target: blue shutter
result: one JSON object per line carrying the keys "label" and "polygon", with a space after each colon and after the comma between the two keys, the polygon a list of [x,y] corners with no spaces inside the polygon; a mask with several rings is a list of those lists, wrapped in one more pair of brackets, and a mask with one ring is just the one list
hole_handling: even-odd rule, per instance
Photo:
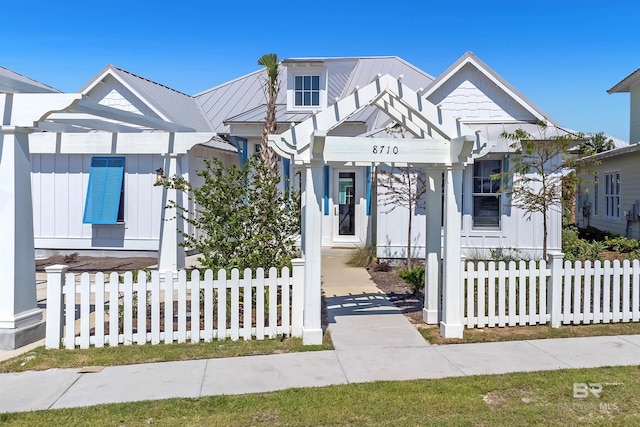
{"label": "blue shutter", "polygon": [[323,200],[324,210],[324,216],[329,215],[329,191],[330,175],[330,171],[329,166],[324,166],[324,196]]}
{"label": "blue shutter", "polygon": [[283,159],[283,165],[284,185],[285,191],[288,191],[290,188],[290,159],[284,158]]}
{"label": "blue shutter", "polygon": [[230,136],[235,145],[238,151],[239,160],[241,167],[247,161],[248,157],[248,142],[246,138],[237,137],[235,136]]}
{"label": "blue shutter", "polygon": [[118,212],[120,205],[124,171],[124,157],[93,157],[91,163],[90,172],[84,214],[83,223],[92,224],[116,224],[118,217]]}

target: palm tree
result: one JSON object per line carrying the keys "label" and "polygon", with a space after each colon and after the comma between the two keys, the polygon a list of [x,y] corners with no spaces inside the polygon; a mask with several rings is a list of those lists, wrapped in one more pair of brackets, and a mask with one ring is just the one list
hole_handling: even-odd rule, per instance
{"label": "palm tree", "polygon": [[262,131],[261,158],[270,170],[277,173],[277,164],[278,156],[272,148],[268,146],[268,134],[275,134],[277,129],[276,114],[276,100],[280,88],[279,77],[279,61],[276,53],[269,53],[259,57],[258,64],[264,66],[267,74],[264,84],[264,89],[267,100],[266,115]]}

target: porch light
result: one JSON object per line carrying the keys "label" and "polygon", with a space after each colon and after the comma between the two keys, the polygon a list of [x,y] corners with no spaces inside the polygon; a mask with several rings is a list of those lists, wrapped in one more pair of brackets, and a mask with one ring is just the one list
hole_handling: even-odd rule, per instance
{"label": "porch light", "polygon": [[156,184],[159,184],[163,182],[164,180],[164,171],[162,167],[156,169]]}

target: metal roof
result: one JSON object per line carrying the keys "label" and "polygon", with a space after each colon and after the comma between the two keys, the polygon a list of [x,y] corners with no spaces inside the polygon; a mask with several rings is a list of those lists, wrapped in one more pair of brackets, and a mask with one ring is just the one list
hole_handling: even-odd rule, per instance
{"label": "metal roof", "polygon": [[615,93],[619,93],[630,92],[632,86],[640,82],[640,68],[638,68],[623,79],[606,92],[610,94]]}
{"label": "metal roof", "polygon": [[[327,99],[330,106],[337,99],[343,98],[353,92],[356,86],[364,86],[371,82],[377,74],[403,75],[407,85],[418,88],[427,86],[433,81],[433,77],[394,55],[386,57],[304,58],[285,59],[282,64],[303,62],[322,64],[326,67],[328,78]],[[195,95],[216,132],[223,134],[229,133],[229,123],[255,123],[264,121],[266,100],[263,90],[265,74],[264,70],[259,70]],[[277,100],[277,122],[299,122],[308,117],[309,112],[286,112],[286,90],[280,90]],[[350,119],[350,121],[363,121],[374,113],[368,108]],[[286,88],[287,74],[287,66],[281,66],[280,81],[281,88]]]}
{"label": "metal roof", "polygon": [[131,90],[144,102],[159,113],[162,118],[173,123],[180,124],[199,132],[208,132],[212,131],[209,121],[204,114],[198,102],[193,97],[166,86],[137,75],[121,68],[109,64],[88,84],[81,89],[82,93],[94,85],[97,79],[102,79],[107,72],[112,75]]}
{"label": "metal roof", "polygon": [[60,93],[59,90],[40,82],[23,75],[7,68],[0,66],[0,93]]}

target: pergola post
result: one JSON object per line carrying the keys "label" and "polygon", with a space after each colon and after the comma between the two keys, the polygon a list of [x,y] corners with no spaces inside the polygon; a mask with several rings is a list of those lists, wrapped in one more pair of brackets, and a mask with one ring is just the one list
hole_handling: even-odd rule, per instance
{"label": "pergola post", "polygon": [[455,164],[445,168],[444,228],[443,297],[443,307],[442,320],[440,324],[440,333],[443,338],[463,338],[462,311],[463,296],[461,274],[461,217],[463,164]]}
{"label": "pergola post", "polygon": [[304,345],[317,345],[322,344],[321,307],[321,263],[322,241],[322,219],[321,202],[323,187],[323,162],[316,160],[311,160],[310,164],[303,165],[303,214],[304,221],[303,225],[302,244],[303,257],[305,261],[304,288],[304,308],[302,337]]}
{"label": "pergola post", "polygon": [[425,169],[427,182],[426,201],[427,214],[426,215],[426,234],[425,281],[425,299],[423,311],[423,320],[428,324],[438,324],[440,320],[441,283],[442,235],[442,170],[429,167]]}
{"label": "pergola post", "polygon": [[[3,126],[0,135],[0,194],[2,198],[0,205],[0,219],[2,223],[0,230],[0,312],[0,350],[12,350],[43,338],[45,334],[45,324],[41,311],[37,306],[35,275],[34,240],[31,186],[31,171],[28,134],[20,128]],[[6,116],[12,113],[5,111]]]}
{"label": "pergola post", "polygon": [[[179,211],[176,207],[166,208],[167,204],[171,201],[176,203],[177,206],[184,206],[183,192],[174,188],[169,188],[165,186],[163,189],[161,221],[160,238],[158,257],[158,271],[161,273],[168,271],[176,272],[185,267],[185,249],[181,244],[183,241],[184,220],[178,216]],[[164,169],[167,176],[182,176],[181,156],[176,154],[168,154],[164,156]]]}

